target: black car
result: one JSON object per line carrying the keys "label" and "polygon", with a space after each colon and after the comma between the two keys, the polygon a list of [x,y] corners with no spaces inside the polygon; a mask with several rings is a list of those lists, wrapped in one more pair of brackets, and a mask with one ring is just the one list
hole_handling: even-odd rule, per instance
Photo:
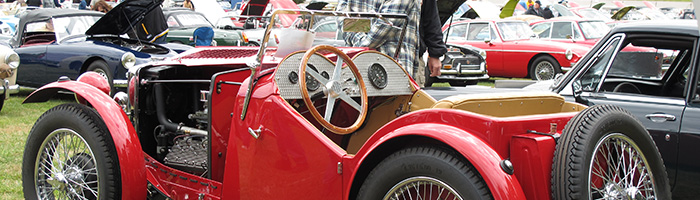
{"label": "black car", "polygon": [[597,43],[593,49],[570,71],[552,85],[552,91],[561,94],[570,100],[589,105],[604,104],[618,105],[628,110],[642,122],[653,138],[663,158],[672,188],[673,199],[696,199],[700,192],[700,162],[696,153],[700,151],[700,126],[696,123],[700,122],[700,107],[699,64],[700,58],[698,54],[700,43],[697,22],[692,20],[646,22],[621,24],[616,27]]}

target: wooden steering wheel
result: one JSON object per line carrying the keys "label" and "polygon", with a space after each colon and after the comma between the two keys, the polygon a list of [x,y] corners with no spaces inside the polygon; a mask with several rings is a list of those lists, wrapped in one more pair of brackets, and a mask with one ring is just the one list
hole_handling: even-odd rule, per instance
{"label": "wooden steering wheel", "polygon": [[[327,45],[318,45],[307,51],[304,55],[299,68],[299,83],[303,99],[313,117],[324,127],[334,133],[343,135],[351,133],[355,131],[362,125],[367,114],[368,100],[365,84],[357,67],[347,55],[335,47]],[[307,71],[307,65],[310,57],[320,50],[329,51],[337,55],[337,59],[333,73],[329,78],[326,78],[314,70]],[[359,116],[353,124],[347,127],[340,127],[330,123],[334,108],[338,99],[346,103],[359,112]],[[315,107],[307,89],[306,81],[306,73],[319,82],[322,87],[322,91],[327,99],[325,113],[323,117]],[[360,91],[360,103],[351,98],[344,85],[348,80],[342,80],[343,60],[352,72]]]}

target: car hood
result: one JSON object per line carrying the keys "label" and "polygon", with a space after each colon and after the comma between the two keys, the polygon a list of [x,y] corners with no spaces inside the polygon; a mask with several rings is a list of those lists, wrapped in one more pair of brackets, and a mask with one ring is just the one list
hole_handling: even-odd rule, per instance
{"label": "car hood", "polygon": [[448,19],[453,15],[465,1],[466,0],[439,0],[437,1],[438,13],[440,18],[441,24],[445,24]]}
{"label": "car hood", "polygon": [[98,20],[91,28],[86,31],[85,35],[99,35],[103,34],[112,35],[121,35],[127,33],[133,26],[142,21],[145,15],[158,6],[160,6],[163,0],[126,0],[119,4]]}

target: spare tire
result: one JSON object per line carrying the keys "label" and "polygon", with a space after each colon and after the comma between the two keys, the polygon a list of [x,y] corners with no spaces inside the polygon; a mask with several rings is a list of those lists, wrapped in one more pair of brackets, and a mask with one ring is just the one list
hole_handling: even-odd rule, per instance
{"label": "spare tire", "polygon": [[607,105],[595,105],[583,111],[570,120],[566,126],[556,147],[552,169],[552,190],[554,199],[671,199],[669,180],[659,152],[651,137],[641,123],[628,112],[617,106]]}

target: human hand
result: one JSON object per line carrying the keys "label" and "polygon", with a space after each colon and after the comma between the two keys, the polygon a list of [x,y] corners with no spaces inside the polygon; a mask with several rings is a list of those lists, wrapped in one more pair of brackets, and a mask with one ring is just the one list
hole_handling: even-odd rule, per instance
{"label": "human hand", "polygon": [[428,67],[431,73],[430,74],[431,77],[435,77],[441,75],[440,68],[441,70],[442,65],[439,58],[429,57],[428,58],[427,67]]}

